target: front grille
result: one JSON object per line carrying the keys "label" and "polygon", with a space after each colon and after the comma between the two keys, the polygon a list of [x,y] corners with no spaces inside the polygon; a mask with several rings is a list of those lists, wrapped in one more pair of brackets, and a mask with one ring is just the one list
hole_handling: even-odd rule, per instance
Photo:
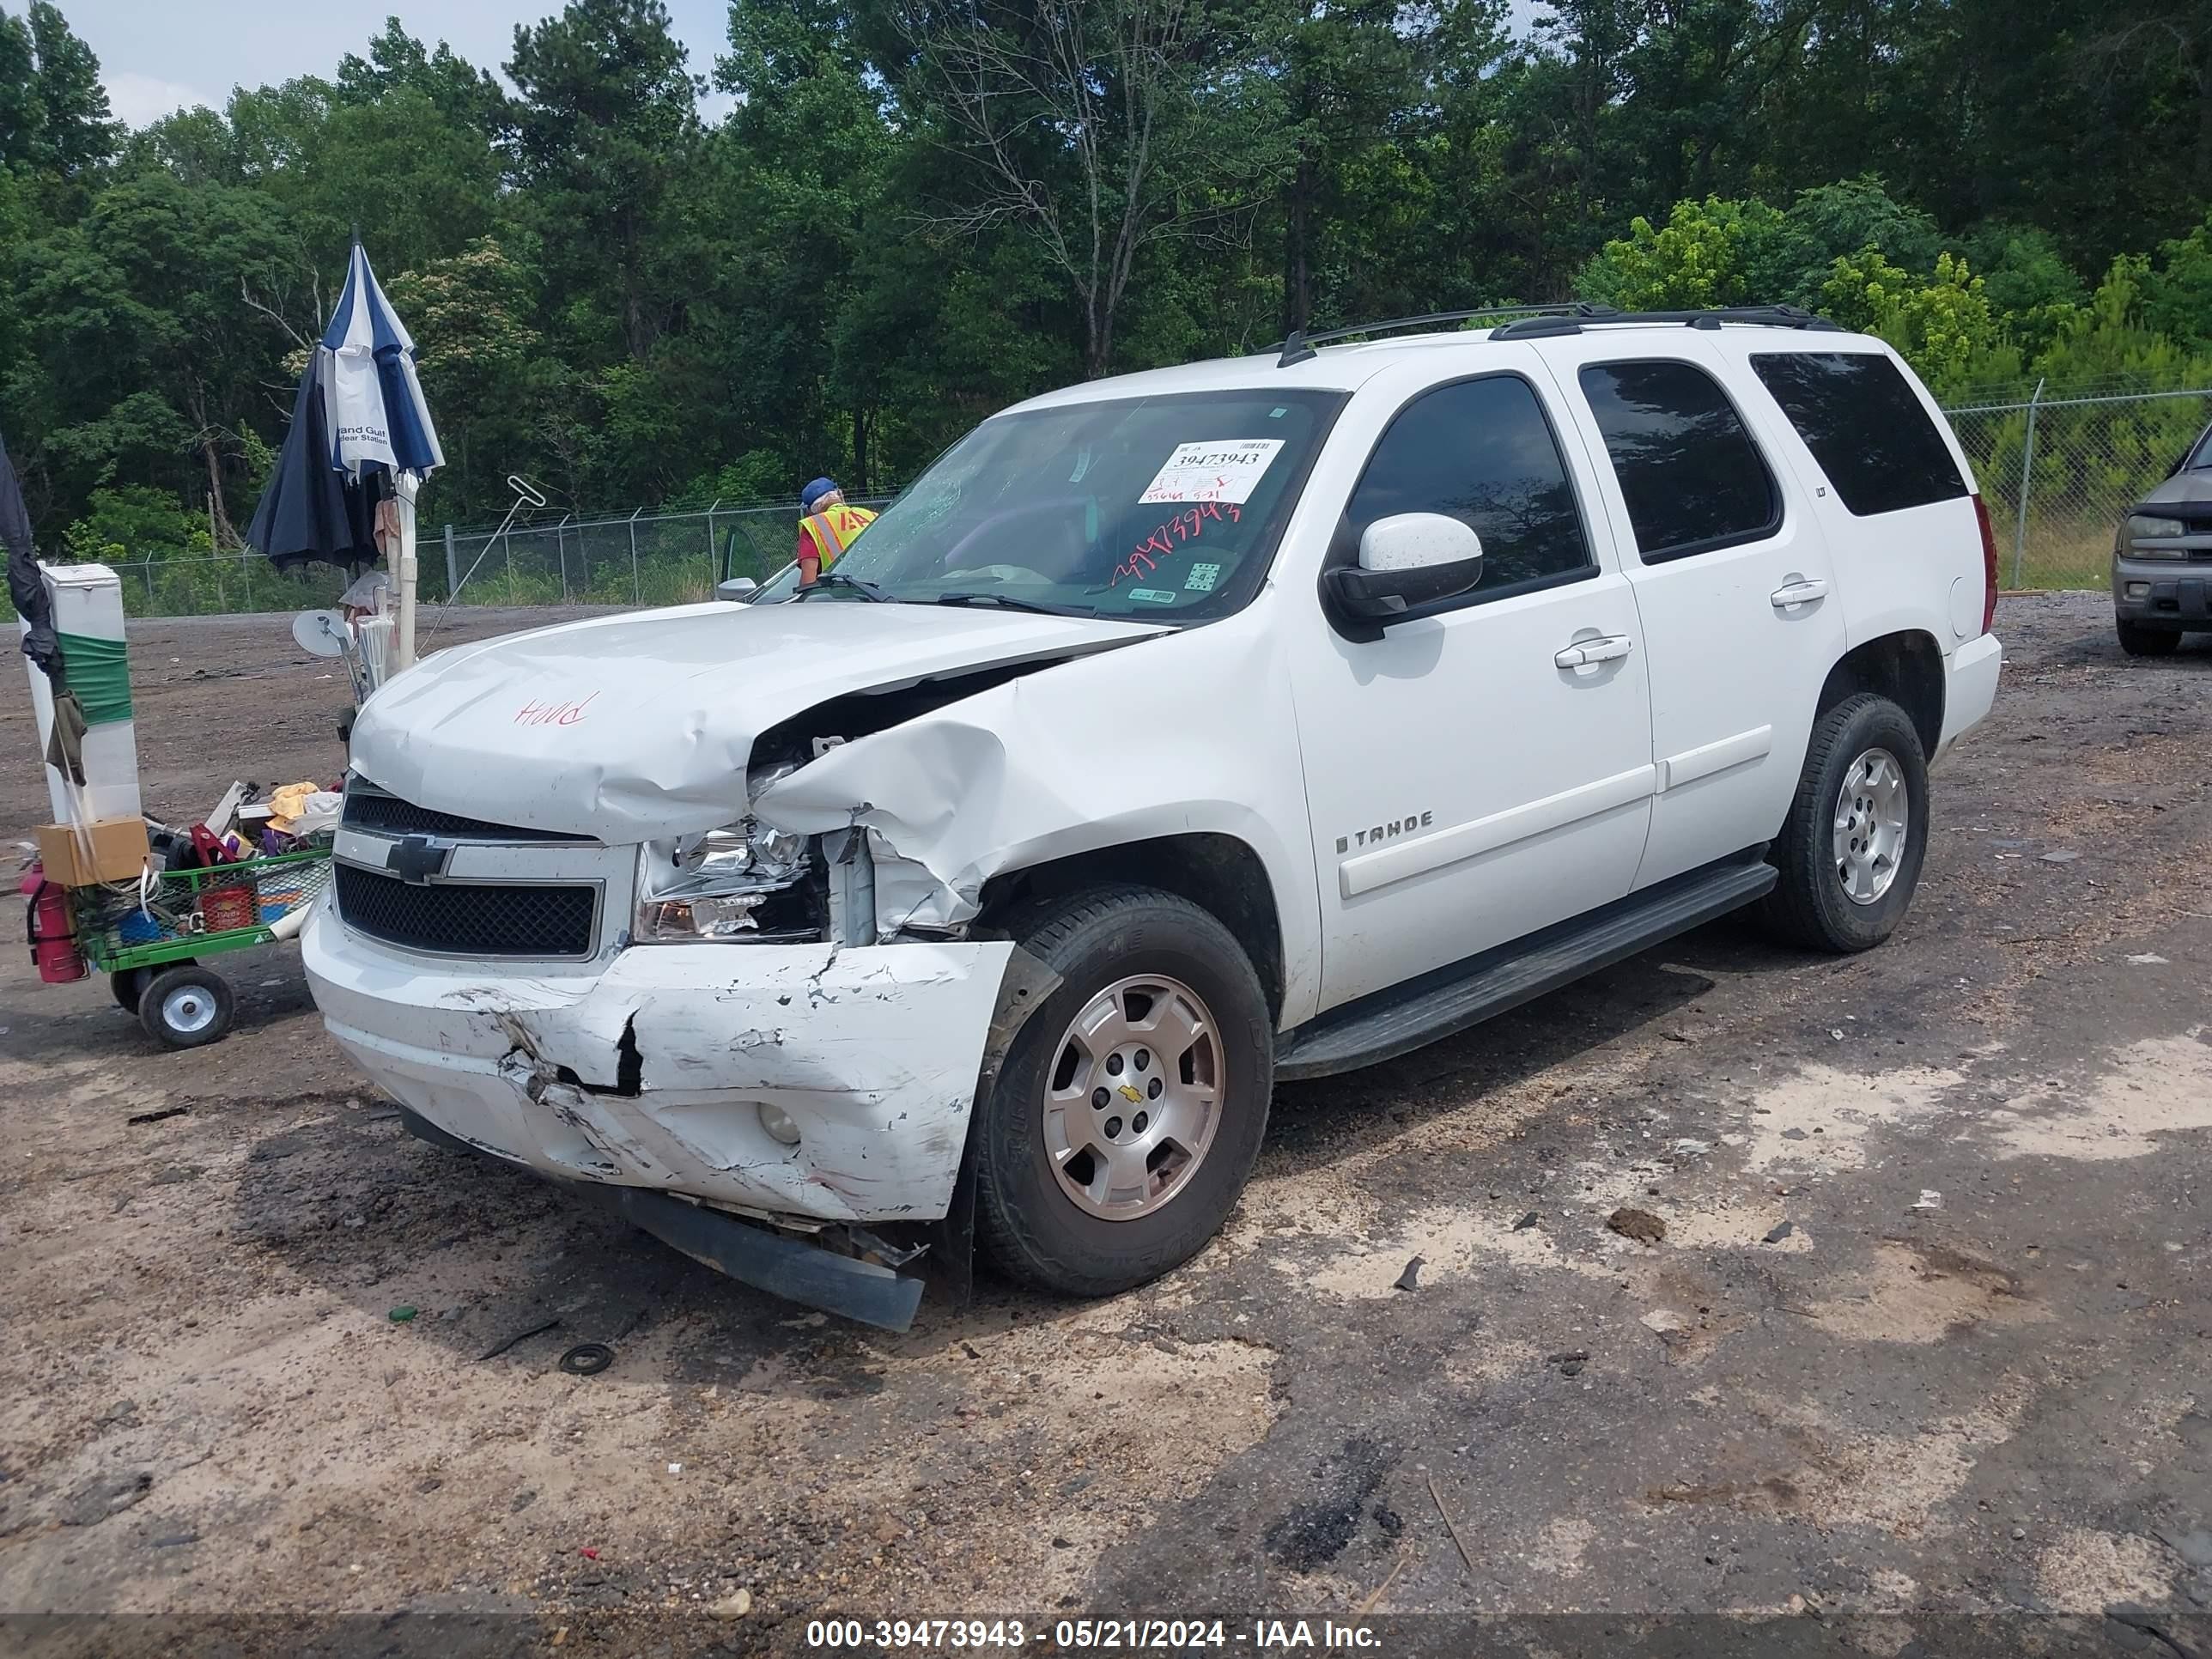
{"label": "front grille", "polygon": [[592,844],[590,837],[517,826],[503,825],[422,806],[388,793],[357,777],[348,780],[341,822],[347,828],[399,835],[419,834],[456,836],[489,841]]}
{"label": "front grille", "polygon": [[341,864],[334,873],[339,915],[347,926],[384,942],[417,951],[478,957],[580,957],[592,952],[597,890],[591,885],[448,883],[419,886]]}

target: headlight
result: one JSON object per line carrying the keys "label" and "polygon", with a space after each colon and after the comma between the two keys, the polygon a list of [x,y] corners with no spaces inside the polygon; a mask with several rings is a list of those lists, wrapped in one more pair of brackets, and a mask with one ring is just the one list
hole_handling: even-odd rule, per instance
{"label": "headlight", "polygon": [[819,938],[822,929],[806,885],[808,840],[748,821],[675,841],[648,843],[641,851],[633,938],[638,943],[752,942]]}
{"label": "headlight", "polygon": [[641,942],[690,942],[742,940],[760,936],[761,926],[757,913],[768,896],[759,893],[735,893],[724,895],[684,895],[646,899],[640,903],[635,938]]}
{"label": "headlight", "polygon": [[2145,539],[2179,538],[2189,533],[2190,526],[2183,521],[2169,518],[2144,515],[2130,515],[2126,521],[2127,538],[2133,545],[2128,550],[2130,556],[2139,558],[2182,560],[2188,556],[2187,550],[2178,547],[2156,547],[2141,545]]}

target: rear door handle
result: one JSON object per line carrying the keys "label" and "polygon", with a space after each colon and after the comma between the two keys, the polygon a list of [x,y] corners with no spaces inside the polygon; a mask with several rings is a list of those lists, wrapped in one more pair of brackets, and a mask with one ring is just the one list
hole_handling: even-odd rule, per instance
{"label": "rear door handle", "polygon": [[1829,586],[1826,580],[1820,579],[1809,579],[1790,582],[1774,591],[1770,597],[1772,606],[1778,611],[1821,599],[1827,594]]}
{"label": "rear door handle", "polygon": [[1580,642],[1554,653],[1554,664],[1561,669],[1571,669],[1591,664],[1623,658],[1632,651],[1633,641],[1627,635],[1601,636]]}

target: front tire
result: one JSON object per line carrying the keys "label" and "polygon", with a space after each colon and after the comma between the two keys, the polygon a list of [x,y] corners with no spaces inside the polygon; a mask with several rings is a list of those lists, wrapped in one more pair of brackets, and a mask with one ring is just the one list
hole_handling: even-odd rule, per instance
{"label": "front tire", "polygon": [[1771,930],[1790,943],[1840,954],[1867,950],[1886,940],[1905,914],[1917,884],[1927,844],[1929,816],[1926,763],[1917,729],[1905,710],[1884,696],[1865,692],[1846,698],[1824,712],[1815,722],[1800,782],[1783,830],[1769,855],[1780,878],[1765,902],[1764,915]]}
{"label": "front tire", "polygon": [[205,968],[180,964],[157,972],[143,988],[137,1011],[143,1026],[155,1041],[170,1050],[193,1048],[217,1042],[229,1031],[234,1014],[234,997],[226,981]]}
{"label": "front tire", "polygon": [[2179,647],[2181,639],[2181,630],[2159,628],[2116,618],[2117,637],[2124,654],[2135,657],[2163,657],[2172,655]]}
{"label": "front tire", "polygon": [[1008,929],[1023,948],[1060,975],[1061,982],[1012,1037],[975,1112],[975,1161],[978,1244],[1010,1278],[1067,1296],[1107,1296],[1151,1280],[1192,1257],[1224,1224],[1251,1170],[1264,1133],[1272,1091],[1273,1021],[1255,969],[1231,933],[1212,915],[1182,898],[1146,888],[1118,887],[1090,890],[1012,918]]}

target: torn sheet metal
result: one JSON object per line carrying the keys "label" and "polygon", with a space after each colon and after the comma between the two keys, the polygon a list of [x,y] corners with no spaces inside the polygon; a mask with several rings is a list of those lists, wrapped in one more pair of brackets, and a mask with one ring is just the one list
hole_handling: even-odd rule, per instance
{"label": "torn sheet metal", "polygon": [[1287,975],[1285,1019],[1308,1018],[1319,986],[1318,912],[1295,717],[1286,698],[1238,699],[1233,733],[1218,722],[1224,685],[1279,683],[1272,641],[1258,623],[1243,615],[1152,641],[1142,651],[1100,654],[1014,681],[832,749],[761,791],[752,805],[760,821],[795,833],[829,833],[858,823],[869,830],[879,934],[957,927],[975,916],[984,884],[994,875],[1070,855],[1166,836],[1205,832],[1230,836],[1255,849],[1267,870],[1281,927]]}
{"label": "torn sheet metal", "polygon": [[374,783],[416,804],[501,823],[630,843],[719,827],[744,813],[748,763],[757,734],[797,712],[843,693],[892,689],[938,675],[1106,650],[1157,635],[1158,626],[982,609],[814,601],[770,605],[714,604],[594,619],[442,650],[386,684],[359,714],[350,744],[353,764]]}
{"label": "torn sheet metal", "polygon": [[[433,1124],[477,1148],[554,1176],[669,1190],[754,1213],[833,1223],[933,1219],[944,1214],[957,1173],[986,1043],[1014,946],[1002,940],[884,946],[684,945],[630,949],[596,979],[491,978],[459,964],[446,971],[360,950],[325,909],[305,932],[302,957],[331,1034],[375,1080]],[[797,1147],[775,1139],[762,1121],[763,1103],[784,1114],[799,1130]]]}

